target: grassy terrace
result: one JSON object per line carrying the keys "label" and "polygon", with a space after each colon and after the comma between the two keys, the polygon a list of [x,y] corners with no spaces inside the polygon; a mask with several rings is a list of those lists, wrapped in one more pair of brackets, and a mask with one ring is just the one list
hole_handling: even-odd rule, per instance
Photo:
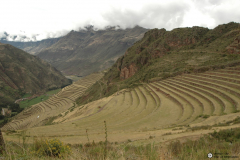
{"label": "grassy terrace", "polygon": [[[21,107],[26,107],[31,106],[16,116],[14,118],[11,122],[5,125],[2,129],[3,130],[9,130],[24,129],[32,127],[40,126],[45,124],[49,118],[58,116],[61,113],[74,106],[74,102],[84,91],[87,87],[95,82],[100,78],[101,78],[102,74],[98,73],[100,74],[93,74],[79,80],[71,85],[64,88],[60,91],[61,90],[55,90],[47,92],[44,96],[40,96],[31,100],[22,101],[21,103]],[[82,84],[82,86],[78,85],[79,84]],[[76,86],[75,83],[77,83],[77,84]],[[91,79],[91,81],[88,80]]]}
{"label": "grassy terrace", "polygon": [[[140,133],[139,137],[131,137],[138,140],[145,132],[162,130],[173,127],[181,126],[185,127],[190,126],[198,126],[202,124],[215,123],[224,121],[224,117],[228,116],[236,117],[240,108],[240,84],[238,83],[239,67],[223,69],[225,75],[221,78],[222,70],[211,71],[195,74],[186,74],[147,84],[144,83],[138,87],[122,90],[109,97],[104,98],[81,106],[75,106],[72,101],[83,92],[76,90],[77,85],[69,86],[61,91],[58,95],[36,105],[17,116],[17,119],[5,126],[6,128],[23,129],[22,126],[32,127],[39,126],[27,130],[32,134],[38,133],[39,135],[54,136],[59,137],[66,136],[69,138],[63,139],[71,143],[76,143],[80,141],[85,141],[85,129],[91,130],[90,137],[97,141],[102,140],[97,135],[102,133],[102,124],[105,119],[108,123],[108,132],[114,135],[109,138],[116,141],[116,135],[121,135],[120,141],[126,139],[130,133]],[[58,116],[52,121],[56,125],[48,126],[41,126],[47,119],[54,116]],[[69,94],[65,98],[61,98],[61,94]],[[81,78],[82,83],[78,81],[78,84],[85,84]],[[39,116],[44,118],[38,119],[35,117]],[[71,92],[72,89],[77,92]]]}
{"label": "grassy terrace", "polygon": [[[169,149],[164,146],[168,153],[170,150],[171,157],[178,155],[186,157],[185,152],[185,145],[177,142],[170,143],[169,141],[190,138],[199,137],[203,134],[211,133],[215,130],[234,128],[239,128],[239,123],[235,120],[239,117],[240,103],[240,80],[240,67],[230,67],[223,69],[194,74],[184,74],[163,80],[150,83],[143,83],[137,87],[121,90],[108,97],[79,106],[73,103],[82,92],[80,92],[88,87],[82,87],[89,84],[91,78],[81,79],[81,81],[65,88],[56,95],[45,101],[37,104],[24,112],[16,116],[16,119],[4,126],[3,130],[20,130],[25,129],[32,136],[42,137],[47,138],[56,137],[62,141],[74,145],[88,143],[88,139],[97,143],[105,140],[104,139],[103,121],[107,121],[108,141],[122,144],[115,147],[118,147],[129,142],[130,145],[139,146],[150,143],[156,143],[158,147],[163,144],[168,144]],[[4,135],[6,140],[18,141],[17,135]],[[165,151],[160,150],[156,155],[166,157],[166,155],[162,155]],[[79,152],[75,150],[75,156],[81,156]],[[181,148],[178,153],[173,147],[177,147]],[[101,79],[97,75],[95,79]],[[86,138],[86,130],[89,132]],[[208,143],[208,137],[204,142]],[[213,143],[220,144],[219,142],[214,141]],[[230,152],[236,156],[236,152]],[[198,143],[203,142],[201,138]],[[30,139],[28,143],[33,143]],[[203,157],[204,153],[200,155]]]}
{"label": "grassy terrace", "polygon": [[[62,89],[57,89],[55,90],[49,91],[47,92],[43,95],[37,97],[30,100],[25,100],[20,102],[20,107],[23,108],[29,107],[43,101],[47,100],[47,99],[55,94],[56,94]],[[30,94],[26,94],[21,98],[26,98],[31,96]]]}

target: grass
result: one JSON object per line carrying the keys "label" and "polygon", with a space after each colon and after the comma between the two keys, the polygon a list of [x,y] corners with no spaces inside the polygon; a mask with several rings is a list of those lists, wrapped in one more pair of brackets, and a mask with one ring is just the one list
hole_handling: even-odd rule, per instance
{"label": "grass", "polygon": [[[51,117],[61,114],[66,116],[58,117],[53,122],[59,122],[49,128],[35,128],[36,132],[48,135],[55,135],[49,130],[53,130],[59,134],[76,134],[78,127],[75,126],[81,126],[81,128],[89,128],[91,131],[98,132],[102,129],[99,126],[101,121],[108,120],[108,129],[112,132],[131,131],[146,131],[153,130],[153,128],[163,128],[175,125],[175,126],[196,124],[201,123],[215,118],[212,114],[220,115],[222,109],[219,102],[224,105],[225,108],[232,108],[231,103],[224,103],[228,101],[223,99],[223,95],[225,94],[232,98],[236,95],[227,94],[224,90],[217,90],[217,83],[213,84],[215,78],[208,78],[213,80],[205,84],[199,85],[194,81],[198,78],[191,78],[192,81],[186,80],[188,76],[183,75],[161,81],[148,84],[144,84],[133,89],[121,90],[112,96],[81,106],[70,104],[70,101],[61,101],[67,99],[57,97],[56,99],[51,100],[51,105],[54,113],[49,109],[47,110],[48,99],[41,107],[45,107],[47,111],[45,112],[51,114],[51,115],[44,114],[39,116],[48,120]],[[16,127],[20,124],[25,124],[30,121],[27,115],[31,115],[30,110],[25,117],[24,121],[12,121],[15,122],[12,126]],[[76,90],[77,85],[74,87],[68,86],[59,94],[71,93],[72,90]],[[64,109],[55,115],[55,110],[69,104],[68,108]],[[232,86],[228,85],[228,90],[230,90],[239,84],[231,82]],[[228,79],[228,73],[226,73],[226,80],[221,80],[225,85],[229,84]],[[70,131],[69,133],[65,133],[59,128],[63,128]],[[84,78],[75,83],[82,85]],[[74,120],[77,125],[73,125],[69,122]],[[239,104],[240,99],[234,98]],[[225,114],[234,113],[234,110]],[[33,128],[29,130],[33,133]],[[239,91],[235,90],[236,93],[240,93]],[[213,72],[205,72],[209,74]],[[86,81],[92,80],[91,78]],[[210,91],[209,88],[213,88]],[[33,123],[37,123],[35,120]]]}
{"label": "grass", "polygon": [[238,142],[231,144],[230,143],[223,140],[219,140],[209,135],[207,135],[195,141],[189,140],[185,143],[181,143],[178,141],[172,142],[168,147],[168,151],[170,156],[177,158],[181,160],[189,159],[193,160],[206,159],[209,152],[213,154],[213,158],[222,159],[230,159],[228,158],[235,156],[233,157],[239,158],[239,155],[240,143]]}
{"label": "grass", "polygon": [[[185,80],[187,76],[178,76],[174,78],[167,79],[159,83],[157,82],[142,85],[132,89],[122,90],[109,97],[89,103],[83,106],[76,106],[69,104],[68,108],[59,113],[66,113],[66,117],[57,117],[60,119],[55,125],[38,127],[27,129],[32,134],[37,133],[49,137],[57,137],[66,142],[74,144],[82,144],[81,152],[77,152],[78,156],[82,156],[86,159],[102,159],[106,158],[113,159],[117,159],[122,157],[132,159],[136,158],[143,159],[151,159],[150,155],[156,155],[152,159],[162,156],[162,152],[159,148],[159,144],[155,143],[153,148],[153,142],[167,141],[176,136],[187,136],[191,134],[199,134],[209,132],[215,127],[214,124],[207,126],[208,121],[214,121],[215,116],[212,115],[212,111],[207,107],[217,107],[214,109],[220,111],[221,107],[217,100],[222,100],[222,95],[214,90],[217,84],[212,85],[211,81],[203,85],[196,86],[193,77],[192,82]],[[201,152],[199,157],[195,157],[189,153],[190,157],[181,151],[176,149],[176,154],[172,152],[169,156],[191,159],[191,155],[194,159],[202,158],[206,150],[200,150]],[[203,122],[207,122],[205,126],[187,128],[180,131],[171,130],[173,126],[186,125],[194,125],[198,126]],[[107,140],[104,139],[105,136],[102,121],[107,120]],[[20,126],[25,123],[29,122],[27,117],[23,122],[19,121],[14,122],[13,126]],[[68,104],[69,101],[59,104],[62,99],[58,97],[54,102],[58,103],[60,107]],[[227,85],[231,76],[226,73],[225,80],[221,80]],[[226,126],[239,123],[238,118],[230,122]],[[235,86],[239,86],[239,83],[230,82],[235,85],[228,86],[229,90]],[[74,87],[68,87],[65,91],[70,92]],[[228,103],[224,103],[225,107],[233,107]],[[118,144],[110,144],[109,141],[114,142],[118,141]],[[142,155],[136,152],[142,148]],[[138,141],[145,141],[144,145],[138,143]],[[215,137],[216,143],[223,144],[226,142],[218,142]],[[235,95],[227,94],[231,98]],[[104,144],[97,144],[102,140]],[[224,93],[224,89],[218,91]],[[45,113],[53,113],[51,110]],[[40,117],[47,115],[43,113]],[[225,114],[235,114],[233,112]],[[86,127],[89,131],[86,133]],[[207,112],[203,111],[208,108]],[[209,90],[210,86],[213,90]],[[63,124],[61,120],[65,120]],[[161,137],[157,135],[165,135]],[[210,74],[212,72],[205,72]],[[240,91],[234,90],[238,93]],[[213,106],[210,105],[212,101]]]}
{"label": "grass", "polygon": [[26,93],[22,98],[26,98],[31,96],[31,94],[30,93]]}
{"label": "grass", "polygon": [[21,101],[20,103],[20,107],[22,108],[26,108],[38,103],[44,101],[48,99],[49,97],[44,95],[40,95],[42,96],[39,96],[30,100]]}
{"label": "grass", "polygon": [[[61,89],[55,89],[57,90],[52,90],[47,92],[43,95],[39,96],[29,100],[25,100],[20,102],[20,107],[22,108],[26,108],[41,102],[44,101],[46,101],[49,97],[50,96],[51,96],[58,93]],[[25,98],[26,98],[30,96],[30,94],[26,94],[22,97]]]}
{"label": "grass", "polygon": [[[129,88],[138,86],[143,82],[147,82],[164,79],[187,73],[196,73],[219,69],[231,66],[239,65],[240,61],[239,62],[240,57],[239,54],[229,54],[226,48],[233,42],[233,37],[237,37],[239,34],[239,23],[230,22],[230,23],[218,26],[212,30],[203,27],[181,28],[174,29],[171,31],[167,31],[164,29],[154,29],[147,32],[141,40],[137,42],[127,50],[125,55],[119,58],[115,63],[105,74],[101,80],[104,85],[96,84],[89,89],[87,93],[77,100],[77,104],[84,104],[113,94],[119,89]],[[134,66],[137,71],[132,77],[119,77],[123,74],[120,74],[123,68],[129,68],[130,65]]]}
{"label": "grass", "polygon": [[[91,142],[75,144],[74,145],[66,144],[57,139],[45,139],[41,137],[32,137],[27,135],[26,132],[22,132],[20,135],[22,142],[18,142],[8,141],[5,142],[6,150],[1,157],[8,159],[47,159],[51,160],[60,158],[61,159],[87,159],[91,160],[100,159],[147,159],[151,160],[166,159],[177,159],[181,160],[190,159],[195,160],[202,159],[206,159],[208,153],[213,153],[213,158],[222,159],[227,159],[231,157],[239,158],[240,144],[240,128],[233,129],[223,130],[218,132],[214,132],[203,136],[196,140],[187,139],[183,141],[176,140],[171,141],[168,143],[155,143],[155,142],[144,144],[133,144],[132,140],[120,143],[117,142],[113,143],[108,141],[102,142],[103,141],[95,142],[94,140]],[[33,143],[26,143],[31,138],[33,139]],[[155,137],[151,136],[151,139],[149,136],[149,142]],[[165,135],[171,135],[170,133]],[[106,124],[105,127],[106,130]]]}
{"label": "grass", "polygon": [[[95,73],[93,74],[85,77],[71,85],[66,87],[61,91],[59,90],[61,89],[56,90],[52,90],[47,92],[43,95],[33,99],[21,102],[21,107],[26,107],[31,106],[23,111],[23,112],[14,117],[13,117],[12,121],[3,127],[7,130],[8,129],[24,129],[31,126],[35,126],[47,124],[52,124],[52,122],[56,119],[52,117],[55,117],[64,112],[67,114],[67,113],[74,112],[75,105],[74,101],[77,97],[81,95],[86,88],[81,86],[81,83],[84,87],[85,83],[89,86],[95,82],[97,80],[102,77],[102,73]],[[62,95],[65,95],[68,94],[67,98],[65,97],[61,98]],[[82,92],[75,92],[76,90],[80,91]],[[35,118],[38,117],[39,115],[39,118]],[[55,95],[53,96],[50,95]]]}

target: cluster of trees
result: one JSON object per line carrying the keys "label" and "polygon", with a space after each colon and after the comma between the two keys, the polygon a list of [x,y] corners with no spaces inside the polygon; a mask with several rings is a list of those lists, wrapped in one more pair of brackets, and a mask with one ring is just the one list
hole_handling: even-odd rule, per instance
{"label": "cluster of trees", "polygon": [[0,104],[0,111],[2,112],[2,108],[8,108],[8,110],[11,110],[11,115],[5,115],[7,116],[2,115],[2,113],[0,115],[0,127],[1,127],[8,122],[10,118],[16,115],[22,111],[23,109],[24,108],[20,108],[19,104],[13,103],[9,103],[7,104]]}

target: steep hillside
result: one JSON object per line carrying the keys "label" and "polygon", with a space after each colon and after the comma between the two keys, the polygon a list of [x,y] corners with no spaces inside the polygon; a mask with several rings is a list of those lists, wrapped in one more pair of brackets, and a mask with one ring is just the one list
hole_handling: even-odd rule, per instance
{"label": "steep hillside", "polygon": [[50,39],[46,39],[41,41],[33,42],[18,42],[12,41],[0,40],[0,42],[5,44],[9,44],[20,49],[24,50],[24,51],[34,55],[49,47],[54,44],[58,42],[60,38],[52,38]]}
{"label": "steep hillside", "polygon": [[[120,89],[131,87],[142,81],[153,81],[163,79],[184,73],[201,72],[212,69],[221,68],[228,66],[233,66],[240,63],[240,29],[238,23],[231,22],[231,23],[220,25],[211,30],[207,28],[200,27],[184,28],[177,28],[167,32],[165,29],[154,29],[147,32],[141,40],[137,42],[125,52],[124,56],[120,57],[117,61],[104,76],[100,83],[95,84],[84,96],[78,99],[78,103],[86,103],[90,101],[98,99],[102,96],[108,96]],[[86,97],[90,97],[86,102]]]}
{"label": "steep hillside", "polygon": [[1,99],[0,103],[11,102],[15,100],[13,99],[19,98],[22,93],[30,92],[35,93],[44,92],[44,91],[62,87],[70,84],[70,81],[66,78],[57,70],[49,64],[45,62],[39,58],[31,55],[23,51],[8,44],[4,44],[0,43],[0,99]]}
{"label": "steep hillside", "polygon": [[123,55],[126,49],[142,38],[147,29],[136,26],[135,28],[123,30],[115,30],[114,27],[103,30],[94,31],[90,26],[87,30],[82,30],[78,32],[72,31],[67,35],[63,37],[56,43],[50,47],[42,51],[38,55],[39,57],[47,61],[61,71],[66,75],[70,75],[74,74],[84,76],[96,71],[106,69],[112,65],[116,60],[119,56]]}
{"label": "steep hillside", "polygon": [[76,98],[82,95],[86,89],[102,77],[104,75],[101,73],[94,73],[81,79],[66,87],[65,87],[59,92],[58,93],[47,100],[31,106],[31,107],[25,110],[13,118],[14,119],[3,127],[2,126],[2,130],[8,130],[25,129],[33,127],[40,126],[50,123],[51,123],[51,118],[52,120],[57,117],[60,113],[65,112],[66,116],[69,111],[71,112],[75,107],[75,102]]}
{"label": "steep hillside", "polygon": [[[174,139],[195,136],[200,136],[217,130],[229,128],[239,128],[240,124],[239,118],[240,110],[240,65],[233,67],[227,67],[224,69],[219,69],[202,73],[190,74],[184,74],[163,80],[156,81],[151,83],[142,83],[139,86],[122,90],[110,96],[79,106],[73,103],[76,97],[80,95],[97,80],[101,78],[102,74],[95,74],[85,77],[69,86],[63,88],[61,92],[44,102],[35,105],[19,114],[9,123],[2,128],[2,131],[12,130],[25,130],[31,136],[35,136],[43,138],[58,138],[67,143],[74,144],[85,143],[93,141],[97,143],[105,140],[105,129],[107,130],[107,140],[110,142],[115,142],[119,143],[124,142],[133,142],[133,144],[140,144],[144,142],[152,143],[167,142]],[[18,141],[19,134],[15,134],[15,141]],[[8,138],[12,140],[13,136],[9,134]],[[104,128],[104,122],[108,127]]]}

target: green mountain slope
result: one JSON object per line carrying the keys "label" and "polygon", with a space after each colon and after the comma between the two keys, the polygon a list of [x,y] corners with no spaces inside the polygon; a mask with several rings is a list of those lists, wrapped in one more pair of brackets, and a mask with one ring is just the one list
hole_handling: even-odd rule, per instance
{"label": "green mountain slope", "polygon": [[57,70],[49,64],[37,57],[29,54],[23,51],[8,44],[4,44],[0,43],[0,104],[8,103],[9,102],[13,102],[15,99],[20,97],[24,93],[28,92],[35,93],[44,92],[44,91],[62,87],[70,84],[69,80],[66,78]]}
{"label": "green mountain slope", "polygon": [[40,52],[37,56],[47,61],[61,71],[66,75],[70,75],[77,74],[75,75],[85,76],[93,72],[102,70],[108,68],[113,65],[117,58],[124,54],[127,48],[128,48],[143,37],[144,33],[148,30],[137,26],[134,28],[123,30],[115,30],[114,27],[103,30],[94,31],[90,26],[87,30],[82,30],[78,32],[72,31],[67,35],[61,38],[58,42],[54,44],[50,47]]}
{"label": "green mountain slope", "polygon": [[47,48],[56,43],[61,39],[59,38],[50,38],[52,39],[47,39],[35,42],[18,42],[12,41],[0,40],[0,42],[5,44],[9,44],[20,49],[24,50],[24,51],[34,55]]}
{"label": "green mountain slope", "polygon": [[135,43],[132,47],[128,48],[124,55],[118,59],[116,63],[112,66],[99,83],[97,83],[90,88],[87,93],[77,100],[78,103],[84,103],[101,98],[103,96],[108,96],[123,88],[131,87],[145,81],[145,82],[159,80],[185,73],[202,72],[213,69],[222,68],[229,66],[240,65],[240,30],[239,23],[230,22],[232,23],[220,25],[213,29],[203,28],[204,27],[181,28],[177,28],[167,32],[165,29],[153,29],[148,31],[141,40]]}

